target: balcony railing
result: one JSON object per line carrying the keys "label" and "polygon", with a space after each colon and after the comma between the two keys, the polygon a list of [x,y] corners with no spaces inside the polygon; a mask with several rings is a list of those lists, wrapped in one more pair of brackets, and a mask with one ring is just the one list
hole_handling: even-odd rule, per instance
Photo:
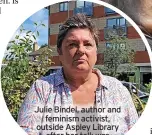
{"label": "balcony railing", "polygon": [[115,26],[111,27],[105,27],[104,30],[104,38],[107,40],[109,40],[115,37],[122,37],[127,36],[127,26]]}
{"label": "balcony railing", "polygon": [[93,6],[88,6],[86,7],[76,8],[73,10],[73,14],[82,13],[86,14],[88,16],[92,16],[93,14]]}

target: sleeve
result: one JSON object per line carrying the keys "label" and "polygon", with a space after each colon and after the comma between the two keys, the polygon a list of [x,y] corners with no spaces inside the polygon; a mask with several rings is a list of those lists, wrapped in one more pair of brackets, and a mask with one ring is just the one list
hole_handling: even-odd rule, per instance
{"label": "sleeve", "polygon": [[21,107],[19,112],[18,119],[17,121],[21,128],[22,127],[28,134],[29,135],[40,135],[40,130],[37,129],[37,126],[40,125],[41,125],[42,121],[43,113],[38,113],[37,110],[39,108],[43,108],[45,104],[43,96],[43,92],[44,92],[43,90],[40,82],[35,82],[32,86],[30,90],[28,92]]}
{"label": "sleeve", "polygon": [[137,122],[138,118],[138,116],[134,103],[132,98],[130,94],[128,89],[124,86],[123,85],[124,84],[120,84],[122,85],[122,100],[124,106],[125,118],[126,123],[128,126],[128,130],[133,127],[133,125]]}

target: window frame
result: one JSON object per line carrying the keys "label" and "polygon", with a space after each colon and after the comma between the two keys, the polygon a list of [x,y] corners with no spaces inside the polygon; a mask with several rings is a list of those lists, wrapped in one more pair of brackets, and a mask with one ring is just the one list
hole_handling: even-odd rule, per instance
{"label": "window frame", "polygon": [[106,15],[118,14],[115,12],[115,11],[107,7],[104,7],[104,11]]}
{"label": "window frame", "polygon": [[[76,8],[89,7],[89,6],[86,6],[86,3],[90,3],[90,7],[91,6],[93,6],[93,2],[83,1],[76,1]],[[78,3],[79,2],[83,2],[83,6],[78,6],[77,2]]]}
{"label": "window frame", "polygon": [[[106,27],[121,26],[126,26],[127,23],[125,18],[121,17],[117,17],[119,18],[108,18],[106,21]],[[110,26],[108,24],[108,20],[113,20],[116,19],[116,25]],[[125,20],[125,24],[124,25],[120,25],[120,20],[123,19]]]}
{"label": "window frame", "polygon": [[[59,12],[63,12],[68,11],[68,1],[63,2],[59,3]],[[63,5],[63,10],[61,10],[61,5]],[[64,7],[66,7],[65,4],[67,4],[67,9]]]}
{"label": "window frame", "polygon": [[[123,50],[124,48],[125,50],[126,46],[125,42],[123,43],[124,42],[117,44],[117,47],[119,44],[119,47],[118,47],[117,48],[115,43],[115,47],[113,47],[111,48],[115,50],[116,49],[122,48],[121,45],[122,44],[124,44]],[[112,43],[108,42],[105,43],[106,47],[105,45],[106,48],[111,47]],[[109,46],[108,47],[108,45],[109,45]]]}

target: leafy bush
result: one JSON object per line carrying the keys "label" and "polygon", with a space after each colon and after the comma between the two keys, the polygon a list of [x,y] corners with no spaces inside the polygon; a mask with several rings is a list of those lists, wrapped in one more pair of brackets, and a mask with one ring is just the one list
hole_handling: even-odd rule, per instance
{"label": "leafy bush", "polygon": [[150,93],[150,91],[152,87],[152,82],[148,83],[150,84],[145,84],[145,85],[147,89],[148,90],[144,92]]}
{"label": "leafy bush", "polygon": [[[39,35],[40,34],[38,30],[39,27],[44,27],[46,26],[42,23],[38,24],[34,22],[35,27],[35,31],[28,31],[23,28],[23,26],[21,26],[19,34],[15,36],[15,38],[11,41],[10,41],[8,46],[7,49],[9,53],[10,54],[6,55],[3,61],[3,65],[4,63],[8,66],[2,67],[1,74],[1,79],[3,94],[7,105],[10,112],[14,118],[16,120],[17,120],[17,116],[20,106],[23,101],[26,94],[32,84],[36,79],[45,74],[46,70],[47,71],[51,64],[51,51],[47,46],[41,50],[41,54],[37,56],[36,56],[34,61],[29,60],[29,53],[32,52],[34,41]],[[23,34],[21,33],[26,33],[25,36],[20,36]],[[34,40],[31,39],[33,38]]]}

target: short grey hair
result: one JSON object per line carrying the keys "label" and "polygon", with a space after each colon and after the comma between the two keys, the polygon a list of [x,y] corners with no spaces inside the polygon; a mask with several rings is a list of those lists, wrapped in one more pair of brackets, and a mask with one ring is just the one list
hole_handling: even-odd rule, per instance
{"label": "short grey hair", "polygon": [[70,29],[75,28],[80,28],[85,29],[85,28],[89,29],[89,30],[91,33],[95,41],[97,46],[98,46],[99,39],[98,36],[98,32],[92,20],[84,14],[81,14],[79,13],[75,15],[66,20],[66,22],[62,25],[61,26],[59,30],[59,32],[57,40],[57,48],[60,49],[62,45],[62,43],[66,35]]}

